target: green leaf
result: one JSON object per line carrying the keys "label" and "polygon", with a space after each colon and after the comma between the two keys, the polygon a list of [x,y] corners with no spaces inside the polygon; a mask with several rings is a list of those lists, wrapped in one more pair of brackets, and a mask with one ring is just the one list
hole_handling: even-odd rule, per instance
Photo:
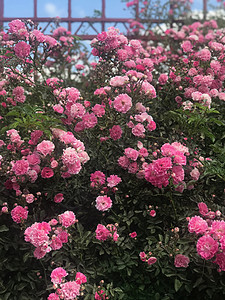
{"label": "green leaf", "polygon": [[174,286],[176,292],[180,289],[183,284],[182,282],[181,282],[177,279],[175,279]]}
{"label": "green leaf", "polygon": [[9,228],[5,225],[1,225],[0,228],[0,232],[5,232],[9,231]]}

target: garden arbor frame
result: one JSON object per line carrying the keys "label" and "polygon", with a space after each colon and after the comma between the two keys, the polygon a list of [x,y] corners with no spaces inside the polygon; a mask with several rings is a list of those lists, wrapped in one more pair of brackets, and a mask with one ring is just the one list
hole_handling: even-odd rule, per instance
{"label": "garden arbor frame", "polygon": [[[101,0],[101,17],[94,17],[76,18],[72,17],[72,0],[67,0],[68,8],[68,13],[67,17],[63,17],[59,19],[55,18],[45,17],[38,17],[37,10],[38,0],[33,0],[33,16],[27,17],[21,17],[18,19],[27,20],[32,20],[35,24],[48,23],[43,30],[44,32],[50,24],[54,22],[62,22],[67,23],[69,32],[72,28],[72,24],[77,23],[78,27],[75,32],[71,32],[75,35],[79,37],[83,40],[92,40],[100,31],[96,28],[96,24],[101,24],[101,31],[105,31],[107,27],[107,23],[114,23],[115,28],[118,24],[122,24],[127,31],[129,30],[129,24],[132,18],[110,18],[106,17],[106,0]],[[139,7],[138,2],[135,6],[135,20],[136,20],[142,23],[162,24],[163,23],[168,22],[168,20],[158,19],[144,20],[140,19],[139,14]],[[3,27],[4,23],[7,23],[13,20],[19,18],[15,16],[11,17],[4,17],[4,8],[5,0],[0,0],[0,27]],[[81,34],[80,31],[84,24],[88,24],[91,29],[97,34]],[[207,0],[203,0],[203,19],[206,20],[207,10]],[[178,21],[174,20],[172,22],[182,23],[182,19]]]}

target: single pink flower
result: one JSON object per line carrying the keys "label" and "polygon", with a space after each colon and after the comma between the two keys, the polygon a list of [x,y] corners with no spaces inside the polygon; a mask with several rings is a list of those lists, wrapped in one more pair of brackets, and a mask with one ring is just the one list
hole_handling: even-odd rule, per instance
{"label": "single pink flower", "polygon": [[184,255],[180,254],[177,254],[175,257],[174,263],[175,267],[182,267],[187,268],[190,261],[188,257]]}

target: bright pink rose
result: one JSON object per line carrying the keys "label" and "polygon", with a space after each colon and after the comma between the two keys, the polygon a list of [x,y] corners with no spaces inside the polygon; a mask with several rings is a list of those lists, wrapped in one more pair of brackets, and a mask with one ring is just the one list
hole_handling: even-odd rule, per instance
{"label": "bright pink rose", "polygon": [[106,294],[104,290],[101,290],[95,293],[95,300],[105,300],[106,298]]}
{"label": "bright pink rose", "polygon": [[212,258],[216,253],[218,250],[218,245],[217,241],[216,241],[210,236],[206,236],[208,235],[200,237],[197,243],[197,251],[199,255],[203,258],[207,260]]}
{"label": "bright pink rose", "polygon": [[51,282],[54,284],[59,284],[61,283],[63,278],[67,276],[68,274],[63,268],[59,267],[55,269],[54,269],[51,274]]}
{"label": "bright pink rose", "polygon": [[149,213],[151,217],[155,217],[156,215],[156,211],[155,210],[151,210]]}
{"label": "bright pink rose", "polygon": [[11,216],[14,222],[19,223],[23,222],[22,221],[27,219],[28,215],[28,211],[27,209],[22,207],[23,206],[16,206],[11,212]]}
{"label": "bright pink rose", "polygon": [[54,196],[54,201],[55,203],[59,203],[63,201],[64,198],[62,193],[59,193]]}
{"label": "bright pink rose", "polygon": [[222,253],[218,253],[216,254],[216,258],[214,262],[215,263],[219,266],[219,270],[221,271],[225,271],[225,255],[223,251]]}
{"label": "bright pink rose", "polygon": [[198,202],[199,213],[203,216],[205,216],[208,212],[208,208],[206,204],[202,202],[200,202],[199,204]]}
{"label": "bright pink rose", "polygon": [[133,238],[137,237],[137,233],[135,232],[133,232],[128,235],[132,238]]}
{"label": "bright pink rose", "polygon": [[103,185],[105,182],[105,174],[103,172],[99,171],[95,171],[95,172],[91,174],[90,178],[91,182],[91,186],[93,187],[97,187]]}
{"label": "bright pink rose", "polygon": [[77,272],[76,274],[75,281],[76,279],[76,283],[81,284],[86,283],[87,282],[87,278],[86,277],[83,273],[79,272]]}
{"label": "bright pink rose", "polygon": [[156,257],[150,257],[147,261],[148,265],[154,265],[152,264],[156,263],[157,259]]}
{"label": "bright pink rose", "polygon": [[14,48],[15,53],[17,57],[22,58],[22,59],[27,57],[28,55],[29,57],[31,47],[26,42],[22,41],[20,42],[18,42]]}
{"label": "bright pink rose", "polygon": [[110,137],[114,140],[117,140],[121,138],[122,134],[122,130],[120,126],[119,125],[115,125],[110,129],[109,128],[110,133]]}
{"label": "bright pink rose", "polygon": [[54,176],[54,172],[51,168],[47,167],[44,167],[41,172],[41,177],[44,178],[50,178]]}
{"label": "bright pink rose", "polygon": [[146,258],[147,256],[145,252],[141,252],[140,251],[139,256],[142,261],[146,261]]}
{"label": "bright pink rose", "polygon": [[31,153],[33,154],[29,155],[26,157],[30,165],[33,166],[39,164],[40,164],[40,157],[38,153]]}
{"label": "bright pink rose", "polygon": [[49,295],[47,300],[60,300],[59,296],[55,293],[52,293]]}

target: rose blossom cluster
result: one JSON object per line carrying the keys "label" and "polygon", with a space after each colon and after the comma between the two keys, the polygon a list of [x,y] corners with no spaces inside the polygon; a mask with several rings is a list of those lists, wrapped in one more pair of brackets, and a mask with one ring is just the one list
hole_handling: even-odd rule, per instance
{"label": "rose blossom cluster", "polygon": [[139,256],[141,260],[141,261],[145,262],[149,265],[152,265],[156,263],[157,262],[157,258],[151,255],[153,254],[150,252],[146,254],[145,252],[141,252],[140,251]]}
{"label": "rose blossom cluster", "polygon": [[169,83],[175,86],[178,92],[175,99],[179,106],[183,105],[183,109],[187,109],[191,110],[195,108],[195,104],[199,103],[211,109],[212,101],[220,100],[225,101],[225,95],[223,87],[225,65],[224,64],[224,48],[225,38],[223,29],[218,29],[218,26],[215,20],[211,20],[203,23],[197,22],[187,26],[183,26],[178,32],[173,29],[168,29],[165,33],[174,40],[181,42],[181,50],[177,50],[179,55],[173,57],[177,62],[178,60],[181,67],[180,70],[172,69],[169,75]]}
{"label": "rose blossom cluster", "polygon": [[102,195],[98,196],[95,201],[96,203],[96,208],[100,211],[106,211],[110,209],[112,205],[112,201],[110,197],[106,195],[103,194],[110,192],[114,193],[118,190],[117,185],[122,181],[120,177],[117,175],[111,175],[106,178],[105,174],[103,172],[99,171],[95,171],[95,172],[91,174],[90,178],[91,182],[91,187],[97,190],[101,190],[100,192]]}
{"label": "rose blossom cluster", "polygon": [[221,212],[216,210],[216,212],[209,210],[206,204],[201,201],[198,205],[200,216],[196,216],[189,218],[188,229],[190,233],[194,233],[199,236],[196,247],[198,253],[203,259],[207,260],[211,259],[213,263],[217,264],[219,268],[218,271],[225,271],[225,221],[221,217]]}
{"label": "rose blossom cluster", "polygon": [[[36,46],[43,47],[47,44],[49,48],[54,48],[58,44],[57,40],[50,36],[43,34],[40,30],[29,28],[28,23],[26,24],[18,19],[12,21],[8,24],[9,28],[7,32],[1,31],[1,37],[2,35],[1,44],[3,47],[6,46],[12,48],[9,50],[14,50],[16,56],[21,59],[24,59],[30,55],[33,50],[32,47]],[[7,57],[8,59],[11,57]]]}
{"label": "rose blossom cluster", "polygon": [[162,158],[159,158],[148,165],[145,170],[145,179],[155,186],[162,188],[162,186],[166,187],[169,183],[169,179],[172,178],[173,184],[176,185],[184,180],[184,170],[182,166],[186,164],[186,158],[185,153],[189,152],[185,149],[182,149],[182,147],[176,147],[178,143],[173,143],[171,144],[167,143],[162,146],[161,149]]}
{"label": "rose blossom cluster", "polygon": [[[187,147],[178,142],[174,142],[171,144],[167,143],[163,145],[159,151],[153,152],[153,156],[156,158],[160,156],[158,159],[154,160],[149,164],[145,168],[145,179],[155,186],[160,188],[168,186],[170,181],[176,186],[176,190],[182,192],[186,185],[184,181],[185,177],[185,170],[184,168],[187,164],[187,156],[189,156],[189,151]],[[200,173],[198,171],[198,176],[193,176],[196,168],[197,171],[196,164],[192,164],[194,169],[187,170],[187,174],[191,180],[198,179]]]}
{"label": "rose blossom cluster", "polygon": [[144,176],[144,169],[146,165],[145,158],[149,157],[149,153],[147,149],[143,145],[139,140],[137,144],[138,150],[129,147],[124,150],[124,155],[119,157],[118,162],[119,166],[128,171],[128,173],[135,174],[139,178],[143,178]]}
{"label": "rose blossom cluster", "polygon": [[36,222],[26,229],[24,233],[26,243],[29,242],[37,248],[34,251],[34,256],[38,259],[43,258],[48,252],[62,248],[63,244],[68,242],[68,237],[69,235],[67,229],[68,228],[77,222],[75,215],[72,211],[67,211],[58,216],[58,221],[55,219],[53,219],[48,222],[42,222],[40,223]]}
{"label": "rose blossom cluster", "polygon": [[103,224],[98,224],[96,229],[95,231],[96,235],[96,239],[100,240],[101,241],[105,241],[109,239],[111,239],[116,242],[117,241],[119,236],[117,232],[117,228],[115,223],[115,225],[111,224],[106,225],[108,226],[101,225]]}
{"label": "rose blossom cluster", "polygon": [[[2,163],[2,171],[11,168],[8,172],[9,177],[6,183],[8,189],[14,189],[17,195],[22,195],[21,188],[28,182],[34,183],[39,178],[46,180],[53,177],[58,172],[63,178],[67,178],[79,173],[83,165],[89,160],[89,156],[85,150],[85,146],[80,140],[76,139],[72,133],[57,129],[52,129],[53,133],[53,138],[50,140],[43,139],[43,132],[39,130],[32,131],[30,140],[28,142],[29,146],[25,149],[25,143],[21,138],[18,131],[13,129],[7,131],[7,135],[9,140],[7,144],[3,142],[2,146],[5,151],[5,155],[9,154],[15,158],[10,161],[6,160]],[[60,140],[61,153],[58,148],[55,152],[56,145]],[[59,203],[59,196],[57,200]],[[29,199],[27,203],[31,202]]]}
{"label": "rose blossom cluster", "polygon": [[83,284],[87,282],[87,278],[86,277],[83,273],[79,272],[77,272],[75,276],[75,280],[71,280],[69,281],[65,279],[68,275],[68,274],[65,269],[61,268],[63,267],[59,267],[54,269],[51,273],[51,281],[53,285],[53,289],[56,290],[53,294],[52,292],[48,297],[48,300],[58,300],[62,299],[67,300],[74,300],[79,299],[76,297],[80,296],[84,288]]}
{"label": "rose blossom cluster", "polygon": [[99,105],[95,106],[90,111],[86,110],[90,107],[90,102],[83,99],[80,94],[79,90],[73,87],[64,89],[59,88],[52,90],[58,101],[58,103],[53,106],[53,110],[58,113],[64,115],[62,120],[64,124],[72,125],[71,124],[75,125],[74,130],[78,132],[88,129],[94,128],[98,122],[98,117],[102,117],[104,114],[104,106]]}

